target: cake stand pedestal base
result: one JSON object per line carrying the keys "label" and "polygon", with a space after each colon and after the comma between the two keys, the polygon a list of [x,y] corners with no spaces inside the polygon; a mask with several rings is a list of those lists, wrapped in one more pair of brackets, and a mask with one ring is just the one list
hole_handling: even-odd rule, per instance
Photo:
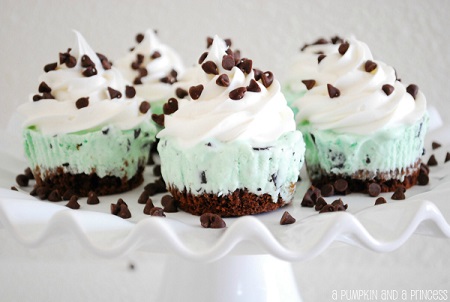
{"label": "cake stand pedestal base", "polygon": [[299,293],[291,264],[269,255],[263,255],[235,256],[229,255],[213,262],[195,262],[176,256],[168,256],[163,278],[164,282],[159,295],[160,301],[231,302],[243,301],[247,302],[256,301],[269,301],[273,302],[282,301],[300,302],[301,298]]}

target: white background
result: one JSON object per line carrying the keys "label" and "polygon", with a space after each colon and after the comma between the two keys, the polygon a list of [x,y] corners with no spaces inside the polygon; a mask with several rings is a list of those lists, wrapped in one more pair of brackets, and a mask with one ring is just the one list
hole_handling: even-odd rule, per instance
{"label": "white background", "polygon": [[[135,34],[151,27],[157,29],[161,40],[178,51],[188,66],[195,62],[206,46],[206,37],[216,34],[233,40],[233,47],[241,50],[244,56],[253,59],[254,65],[264,70],[272,70],[282,82],[289,60],[303,44],[324,37],[353,35],[368,44],[375,57],[395,67],[399,76],[405,84],[416,83],[425,94],[429,103],[437,107],[446,121],[450,123],[450,106],[446,105],[450,98],[449,76],[450,68],[450,1],[443,0],[415,1],[340,1],[336,0],[320,1],[236,1],[165,1],[161,0],[143,1],[32,1],[0,0],[0,129],[5,128],[11,115],[19,104],[28,101],[29,95],[36,93],[43,66],[58,59],[58,54],[75,45],[75,38],[71,30],[76,29],[82,33],[93,48],[113,59],[120,57],[133,45]],[[85,254],[71,245],[46,248],[28,251],[3,233],[0,254],[0,301],[80,301],[133,301],[152,300],[152,293],[163,283],[171,280],[160,280],[162,269],[161,256],[141,254],[134,260],[137,270],[128,270],[129,259],[103,260]],[[306,301],[331,301],[332,290],[351,289],[450,289],[449,264],[450,247],[449,240],[415,237],[394,253],[380,255],[360,249],[337,245],[311,261],[294,264],[300,290]],[[419,239],[423,246],[419,252],[415,248]],[[439,250],[446,257],[439,257]]]}

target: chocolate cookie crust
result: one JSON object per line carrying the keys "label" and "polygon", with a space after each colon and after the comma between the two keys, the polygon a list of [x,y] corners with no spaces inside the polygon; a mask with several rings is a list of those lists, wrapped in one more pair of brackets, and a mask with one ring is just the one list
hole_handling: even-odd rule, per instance
{"label": "chocolate cookie crust", "polygon": [[53,190],[58,190],[62,194],[69,190],[80,197],[86,197],[91,190],[100,196],[114,194],[128,191],[139,186],[144,181],[143,176],[144,166],[140,165],[135,175],[129,179],[125,177],[123,178],[112,176],[99,177],[95,172],[88,175],[84,173],[78,174],[64,173],[62,167],[58,167],[55,172],[46,175],[45,179],[41,178],[41,174],[35,171],[34,174],[36,181],[36,188],[41,187],[45,187],[52,191]]}
{"label": "chocolate cookie crust", "polygon": [[181,209],[189,213],[200,216],[205,213],[211,213],[220,215],[222,217],[232,217],[255,214],[272,211],[289,203],[292,200],[284,200],[279,194],[278,197],[277,202],[273,202],[271,195],[267,194],[258,195],[250,192],[246,189],[236,189],[235,191],[228,194],[219,196],[215,194],[202,193],[197,195],[193,194],[185,189],[181,191],[177,188],[168,184],[168,190],[177,201]]}

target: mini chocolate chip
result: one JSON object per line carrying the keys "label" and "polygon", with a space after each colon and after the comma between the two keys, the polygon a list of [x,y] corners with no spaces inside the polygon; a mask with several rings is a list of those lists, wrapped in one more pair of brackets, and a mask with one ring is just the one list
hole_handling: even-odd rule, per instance
{"label": "mini chocolate chip", "polygon": [[291,216],[289,212],[285,211],[282,216],[280,220],[280,225],[285,225],[292,224],[296,222],[296,220],[295,218]]}
{"label": "mini chocolate chip", "polygon": [[161,203],[164,208],[164,212],[171,213],[179,212],[178,211],[178,209],[176,200],[170,195],[164,195],[161,199]]}
{"label": "mini chocolate chip", "polygon": [[49,194],[47,199],[52,202],[57,202],[62,201],[62,197],[61,194],[60,194],[58,189],[56,189],[52,191],[51,190],[50,194]]}
{"label": "mini chocolate chip", "polygon": [[69,48],[66,53],[61,53],[59,54],[60,64],[67,64],[65,65],[69,68],[74,68],[77,62],[77,61],[75,57],[71,55],[70,54],[71,49]]}
{"label": "mini chocolate chip", "polygon": [[139,78],[142,78],[147,76],[148,75],[148,71],[147,69],[142,67],[143,68],[138,68]]}
{"label": "mini chocolate chip", "polygon": [[152,116],[151,117],[154,122],[159,125],[163,127],[164,127],[164,114],[152,114]]}
{"label": "mini chocolate chip", "polygon": [[91,67],[95,67],[95,65],[88,55],[83,55],[81,58],[81,66],[84,68]]}
{"label": "mini chocolate chip", "polygon": [[374,205],[378,205],[387,203],[386,202],[386,199],[383,197],[378,197],[376,200]]}
{"label": "mini chocolate chip", "polygon": [[173,98],[170,98],[163,106],[163,110],[164,114],[169,115],[177,111],[178,109],[178,103],[177,99]]}
{"label": "mini chocolate chip", "polygon": [[118,216],[124,219],[127,219],[132,217],[132,215],[127,205],[125,204],[121,204],[120,207],[120,209],[117,215]]}
{"label": "mini chocolate chip", "polygon": [[391,197],[391,199],[396,200],[404,200],[406,198],[404,192],[404,187],[398,187],[395,191]]}
{"label": "mini chocolate chip", "polygon": [[136,62],[139,66],[140,65],[142,64],[144,60],[144,56],[143,55],[138,53],[137,55],[136,53]]}
{"label": "mini chocolate chip", "polygon": [[252,60],[244,58],[243,57],[237,65],[237,66],[241,71],[247,74],[250,74],[252,70]]}
{"label": "mini chocolate chip", "polygon": [[210,213],[205,213],[200,216],[200,218],[201,226],[205,228],[224,228],[226,227],[226,223],[225,222],[219,215]]}
{"label": "mini chocolate chip", "polygon": [[66,207],[70,208],[75,210],[80,208],[80,204],[78,202],[78,197],[77,195],[73,195],[73,197],[72,195],[69,201],[66,205]]}
{"label": "mini chocolate chip", "polygon": [[219,73],[217,65],[212,61],[206,61],[208,62],[204,62],[201,66],[205,73],[209,74],[218,75]]}
{"label": "mini chocolate chip", "polygon": [[139,136],[141,132],[141,128],[136,128],[138,129],[134,129],[134,139],[137,139]]}
{"label": "mini chocolate chip", "polygon": [[179,88],[177,88],[175,94],[176,92],[176,96],[181,99],[185,98],[188,94],[188,93],[185,89]]}
{"label": "mini chocolate chip", "polygon": [[338,36],[336,36],[332,38],[331,39],[332,44],[343,43],[344,41],[343,39]]}
{"label": "mini chocolate chip", "polygon": [[327,205],[327,203],[323,197],[319,197],[316,202],[315,206],[315,210],[317,211],[321,211],[323,207]]}
{"label": "mini chocolate chip", "polygon": [[107,58],[107,57],[100,53],[96,53],[101,62],[102,66],[105,70],[107,70],[111,69],[112,64]]}
{"label": "mini chocolate chip", "polygon": [[335,211],[335,207],[333,205],[329,204],[328,204],[324,206],[323,206],[321,210],[320,209],[319,213],[324,213],[333,212]]}
{"label": "mini chocolate chip", "polygon": [[158,51],[154,51],[150,57],[152,59],[156,59],[161,57],[161,53]]}
{"label": "mini chocolate chip", "polygon": [[141,204],[146,204],[149,198],[149,192],[148,192],[144,190],[141,194],[138,199],[138,203]]}
{"label": "mini chocolate chip", "polygon": [[336,191],[341,192],[341,193],[346,191],[348,187],[348,182],[344,179],[337,179],[334,183],[334,187]]}
{"label": "mini chocolate chip", "polygon": [[224,55],[222,58],[222,67],[226,70],[232,70],[232,69],[235,65],[235,61],[233,56],[231,55]]}
{"label": "mini chocolate chip", "polygon": [[141,43],[143,41],[144,37],[144,36],[142,33],[138,33],[135,38],[137,43]]}
{"label": "mini chocolate chip", "polygon": [[365,70],[365,71],[370,73],[371,72],[377,68],[377,64],[374,62],[370,60],[367,60],[364,66]]}
{"label": "mini chocolate chip", "polygon": [[151,107],[150,103],[147,101],[142,101],[139,107],[139,110],[142,114],[146,114],[149,110]]}
{"label": "mini chocolate chip", "polygon": [[211,37],[207,37],[206,41],[207,39],[207,47],[205,48],[209,48],[212,44],[213,42],[213,38]]}
{"label": "mini chocolate chip", "polygon": [[333,185],[332,185],[328,183],[321,187],[321,192],[322,196],[326,197],[333,196],[335,194]]}
{"label": "mini chocolate chip", "polygon": [[165,213],[164,215],[164,210],[162,208],[158,207],[154,207],[150,209],[149,214],[152,216],[162,217],[166,217]]}
{"label": "mini chocolate chip", "polygon": [[244,97],[246,90],[247,92],[246,87],[239,87],[235,89],[231,91],[230,90],[229,97],[230,99],[235,100],[240,100]]}
{"label": "mini chocolate chip", "polygon": [[447,152],[445,158],[444,162],[446,163],[446,162],[450,161],[450,152]]}
{"label": "mini chocolate chip", "polygon": [[319,64],[326,56],[327,55],[321,54],[320,54],[317,59],[318,61]]}
{"label": "mini chocolate chip", "polygon": [[422,163],[420,165],[420,170],[424,171],[427,175],[429,174],[430,170],[428,166],[426,164]]}
{"label": "mini chocolate chip", "polygon": [[202,64],[208,55],[208,52],[205,52],[199,57],[198,64]]}
{"label": "mini chocolate chip", "polygon": [[44,92],[42,96],[42,99],[54,99],[54,96],[50,93]]}
{"label": "mini chocolate chip", "polygon": [[335,211],[346,211],[346,210],[348,206],[349,205],[344,204],[342,200],[343,199],[339,199],[335,200],[330,204],[334,207]]}
{"label": "mini chocolate chip", "polygon": [[340,92],[339,89],[338,89],[330,84],[327,84],[328,93],[330,98],[335,98],[340,96]]}
{"label": "mini chocolate chip", "polygon": [[315,80],[302,80],[302,83],[306,86],[307,90],[310,90],[315,86],[316,82]]}
{"label": "mini chocolate chip", "polygon": [[11,186],[11,190],[15,191],[19,191],[18,190],[15,186]]}
{"label": "mini chocolate chip", "polygon": [[348,44],[350,43],[345,42],[341,44],[340,45],[338,49],[338,52],[342,55],[344,55],[347,51],[348,50],[350,45]]}
{"label": "mini chocolate chip", "polygon": [[150,215],[151,210],[155,207],[151,199],[149,197],[146,202],[146,204],[143,210],[143,213],[147,215]]}
{"label": "mini chocolate chip", "polygon": [[96,193],[94,192],[96,191],[89,191],[88,193],[87,200],[87,204],[92,205],[101,203],[100,202],[100,201]]}
{"label": "mini chocolate chip", "polygon": [[20,174],[16,176],[16,182],[20,187],[24,187],[28,186],[29,182],[29,178],[24,174]]}
{"label": "mini chocolate chip", "polygon": [[125,92],[126,98],[134,98],[136,94],[136,91],[134,87],[132,86],[126,85]]}
{"label": "mini chocolate chip", "polygon": [[80,109],[88,106],[89,104],[89,97],[82,97],[77,100],[75,104],[76,104],[77,109]]}
{"label": "mini chocolate chip", "polygon": [[394,91],[394,87],[392,85],[388,84],[384,84],[382,87],[383,93],[384,91],[386,95],[389,96]]}
{"label": "mini chocolate chip", "polygon": [[231,39],[227,38],[228,39],[224,39],[225,42],[228,47],[231,47],[232,43]]}
{"label": "mini chocolate chip", "polygon": [[38,90],[41,93],[50,93],[51,91],[51,89],[44,81],[40,83]]}
{"label": "mini chocolate chip", "polygon": [[140,77],[136,77],[133,82],[134,85],[141,85],[142,83],[141,78]]}
{"label": "mini chocolate chip", "polygon": [[260,80],[263,72],[261,70],[257,69],[253,69],[254,74],[254,78],[256,81]]}
{"label": "mini chocolate chip", "polygon": [[205,171],[202,171],[200,175],[201,180],[201,184],[206,184],[207,182]]}
{"label": "mini chocolate chip", "polygon": [[153,169],[153,175],[158,177],[162,176],[161,171],[161,165],[155,165]]}
{"label": "mini chocolate chip", "polygon": [[75,195],[74,191],[73,190],[69,188],[69,189],[66,190],[62,196],[62,200],[68,201],[73,195]]}
{"label": "mini chocolate chip", "polygon": [[321,45],[330,43],[325,39],[323,38],[320,38],[313,43],[311,44],[314,45]]}
{"label": "mini chocolate chip", "polygon": [[121,98],[122,96],[121,92],[110,87],[108,87],[108,92],[110,96],[110,99]]}
{"label": "mini chocolate chip", "polygon": [[368,187],[368,193],[371,197],[375,197],[379,195],[381,192],[381,186],[377,183],[371,183]]}
{"label": "mini chocolate chip", "polygon": [[47,72],[52,71],[56,69],[57,68],[57,64],[56,62],[54,63],[50,63],[44,66],[44,72],[49,73]]}
{"label": "mini chocolate chip", "polygon": [[422,186],[427,185],[429,182],[429,178],[428,174],[423,170],[421,168],[419,174],[418,178],[417,183]]}
{"label": "mini chocolate chip", "polygon": [[304,196],[303,197],[301,204],[302,207],[314,207],[315,203],[312,199],[310,193],[306,192]]}
{"label": "mini chocolate chip", "polygon": [[42,200],[47,199],[48,195],[50,192],[50,190],[46,187],[42,186],[37,188],[36,189],[36,195]]}
{"label": "mini chocolate chip", "polygon": [[240,61],[241,57],[241,53],[240,50],[236,50],[233,52],[233,56],[235,60],[235,64],[236,64]]}
{"label": "mini chocolate chip", "polygon": [[261,74],[261,80],[264,86],[267,88],[273,83],[274,78],[272,72],[268,71],[267,71]]}
{"label": "mini chocolate chip", "polygon": [[434,150],[439,148],[440,146],[441,148],[441,144],[437,142],[433,141],[432,144],[432,149]]}
{"label": "mini chocolate chip", "polygon": [[24,175],[26,175],[29,180],[33,180],[34,178],[34,176],[31,169],[28,166],[24,171]]}
{"label": "mini chocolate chip", "polygon": [[419,90],[419,87],[418,86],[414,84],[410,84],[406,89],[407,92],[415,99],[416,99],[417,94]]}
{"label": "mini chocolate chip", "polygon": [[218,85],[224,87],[228,87],[230,83],[230,81],[228,75],[224,74],[222,74],[217,78],[216,83]]}
{"label": "mini chocolate chip", "polygon": [[431,155],[427,163],[428,166],[437,166],[438,164],[434,154],[432,155]]}
{"label": "mini chocolate chip", "polygon": [[30,191],[30,195],[33,196],[37,196],[37,187],[35,187]]}
{"label": "mini chocolate chip", "polygon": [[173,75],[169,75],[160,79],[160,82],[172,85],[173,84],[178,81],[177,80],[176,77],[171,76]]}
{"label": "mini chocolate chip", "polygon": [[41,100],[42,98],[43,100],[43,97],[37,94],[35,95],[34,95],[32,99],[33,99],[33,102],[36,102]]}
{"label": "mini chocolate chip", "polygon": [[259,85],[256,80],[252,79],[251,78],[249,85],[246,87],[247,91],[252,92],[260,92],[261,90],[261,89]]}
{"label": "mini chocolate chip", "polygon": [[191,86],[189,89],[189,94],[193,100],[197,100],[201,95],[204,88],[204,86],[200,84],[200,85],[195,86]]}

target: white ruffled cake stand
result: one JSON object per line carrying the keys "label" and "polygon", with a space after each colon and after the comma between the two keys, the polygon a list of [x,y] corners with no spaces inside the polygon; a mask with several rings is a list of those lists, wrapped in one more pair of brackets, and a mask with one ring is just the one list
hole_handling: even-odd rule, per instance
{"label": "white ruffled cake stand", "polygon": [[[1,147],[0,188],[0,225],[24,246],[31,248],[74,239],[86,250],[100,257],[117,257],[140,251],[166,254],[168,258],[163,278],[172,282],[165,282],[158,295],[160,301],[211,301],[212,297],[217,301],[301,301],[301,295],[291,267],[291,262],[308,260],[320,254],[336,241],[377,252],[390,252],[402,246],[411,236],[420,235],[450,238],[450,205],[447,199],[450,194],[450,163],[443,163],[450,141],[442,141],[447,145],[433,151],[440,165],[431,168],[430,184],[426,186],[417,186],[407,191],[407,200],[395,201],[390,199],[391,193],[381,194],[389,203],[374,207],[375,199],[361,194],[352,194],[341,198],[349,205],[348,212],[319,214],[311,208],[300,208],[300,200],[309,184],[306,180],[300,183],[294,202],[285,208],[266,214],[226,219],[227,229],[202,229],[198,217],[182,212],[166,214],[165,218],[143,215],[143,205],[136,203],[142,187],[125,194],[102,197],[99,205],[88,205],[85,199],[80,199],[81,210],[71,210],[64,206],[67,202],[52,203],[38,200],[25,192],[17,192],[9,189],[14,183],[15,176],[25,168],[27,163],[7,139],[5,145]],[[125,220],[109,213],[110,204],[116,202],[119,197],[126,201],[133,215],[131,219]],[[298,220],[293,225],[280,225],[279,221],[285,210]],[[155,205],[159,205],[161,194],[152,198]],[[148,170],[145,175],[146,183],[153,177]],[[338,197],[328,197],[328,203]],[[431,135],[428,143],[434,139]]]}

